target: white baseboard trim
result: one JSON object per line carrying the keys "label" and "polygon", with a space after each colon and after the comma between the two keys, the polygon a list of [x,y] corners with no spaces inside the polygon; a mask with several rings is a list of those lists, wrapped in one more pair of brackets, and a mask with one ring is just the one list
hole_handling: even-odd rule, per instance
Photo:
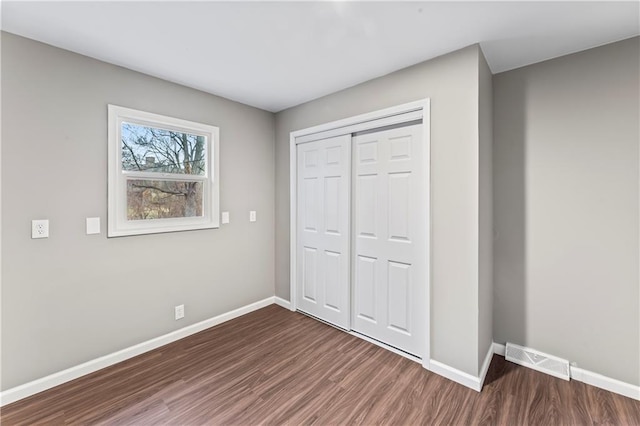
{"label": "white baseboard trim", "polygon": [[571,379],[615,393],[640,401],[640,386],[637,386],[608,377],[586,370],[574,366],[570,366],[570,371]]}
{"label": "white baseboard trim", "polygon": [[[574,366],[570,366],[570,373],[571,379],[615,393],[640,401],[640,386],[634,385],[624,382],[586,370]],[[494,353],[503,356],[505,355],[506,346],[504,344],[494,343]]]}
{"label": "white baseboard trim", "polygon": [[288,301],[279,297],[275,296],[274,297],[274,303],[286,309],[290,310],[291,308],[291,303]]}
{"label": "white baseboard trim", "polygon": [[501,356],[505,356],[506,352],[506,346],[505,344],[495,343],[494,341],[493,345],[494,353]]}
{"label": "white baseboard trim", "polygon": [[460,384],[479,392],[482,388],[482,384],[479,377],[474,376],[470,374],[454,368],[433,359],[430,359],[430,371],[435,373]]}
{"label": "white baseboard trim", "polygon": [[4,391],[0,393],[0,407],[30,396],[91,373],[173,342],[264,307],[277,303],[276,298],[272,296],[217,316],[185,327],[166,334],[129,347],[64,370]]}
{"label": "white baseboard trim", "polygon": [[486,377],[488,371],[494,354],[493,345],[494,344],[491,344],[486,355],[482,366],[480,372],[479,379],[479,383],[480,387],[478,391],[481,391],[483,385],[485,381]]}
{"label": "white baseboard trim", "polygon": [[478,377],[449,366],[441,362],[431,359],[429,365],[429,370],[435,373],[458,383],[474,390],[480,392],[482,388],[491,362],[494,352],[493,344],[491,345],[485,357]]}

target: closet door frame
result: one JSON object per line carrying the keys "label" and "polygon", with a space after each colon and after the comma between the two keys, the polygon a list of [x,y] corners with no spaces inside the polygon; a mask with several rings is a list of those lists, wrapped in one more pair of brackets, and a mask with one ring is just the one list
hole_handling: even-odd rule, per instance
{"label": "closet door frame", "polygon": [[431,305],[430,300],[431,278],[431,249],[430,245],[431,237],[430,178],[430,98],[424,99],[319,125],[296,131],[290,133],[290,253],[290,311],[296,311],[297,269],[297,178],[297,145],[302,143],[379,128],[386,126],[398,125],[422,118],[424,153],[422,167],[424,167],[424,187],[428,189],[426,196],[427,228],[426,246],[424,248],[426,267],[426,300],[424,305],[428,311],[424,317],[426,334],[425,339],[424,351],[421,355],[421,362],[424,368],[429,369],[430,351],[430,317]]}

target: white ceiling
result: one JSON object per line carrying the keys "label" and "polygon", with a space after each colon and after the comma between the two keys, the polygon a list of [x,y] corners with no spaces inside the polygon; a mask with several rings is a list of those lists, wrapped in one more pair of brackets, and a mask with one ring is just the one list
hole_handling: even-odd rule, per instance
{"label": "white ceiling", "polygon": [[640,34],[640,2],[392,2],[175,2],[157,1],[135,2],[23,2],[2,1],[2,30],[20,35],[138,71],[271,111],[278,111],[475,43],[480,43],[491,68],[496,73]]}

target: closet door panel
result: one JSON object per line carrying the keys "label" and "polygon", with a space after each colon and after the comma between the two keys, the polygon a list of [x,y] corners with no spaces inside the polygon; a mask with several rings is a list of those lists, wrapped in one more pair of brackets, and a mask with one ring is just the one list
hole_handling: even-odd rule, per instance
{"label": "closet door panel", "polygon": [[362,320],[377,324],[378,320],[378,316],[376,307],[377,293],[377,285],[376,280],[378,267],[376,258],[364,256],[357,256],[356,261],[356,277],[354,289],[354,302],[355,316],[358,320]]}
{"label": "closet door panel", "polygon": [[[354,166],[354,249],[353,257],[355,265],[354,312],[352,319],[352,329],[358,332],[417,356],[422,356],[426,338],[425,317],[428,313],[426,302],[426,263],[427,213],[425,209],[427,192],[422,161],[423,149],[421,124],[359,135],[353,138]],[[364,259],[375,259],[367,269]]]}
{"label": "closet door panel", "polygon": [[375,239],[378,238],[379,230],[378,231],[379,223],[378,212],[376,208],[379,189],[378,190],[379,182],[377,174],[366,174],[357,177],[356,205],[357,216],[356,219],[356,232],[358,237]]}
{"label": "closet door panel", "polygon": [[399,332],[411,334],[411,316],[412,312],[411,299],[412,288],[411,283],[411,265],[397,262],[388,261],[388,300],[389,314],[388,321],[389,327]]}
{"label": "closet door panel", "polygon": [[296,302],[298,309],[342,328],[348,329],[350,316],[350,227],[351,137],[347,135],[297,145],[297,255],[300,260],[297,264],[296,279]]}
{"label": "closet door panel", "polygon": [[302,277],[303,281],[302,286],[303,290],[302,295],[303,299],[312,302],[316,302],[317,298],[317,280],[318,276],[317,263],[317,249],[309,247],[303,247],[302,268]]}
{"label": "closet door panel", "polygon": [[335,311],[339,311],[343,309],[343,301],[342,303],[343,290],[341,286],[343,282],[340,277],[343,263],[346,256],[344,254],[331,251],[325,251],[324,254],[325,282],[325,291],[324,306]]}

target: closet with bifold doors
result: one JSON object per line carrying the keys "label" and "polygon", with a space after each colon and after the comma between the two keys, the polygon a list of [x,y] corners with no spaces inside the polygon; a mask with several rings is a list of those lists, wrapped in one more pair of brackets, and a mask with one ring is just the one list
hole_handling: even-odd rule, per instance
{"label": "closet with bifold doors", "polygon": [[292,217],[292,308],[413,358],[428,358],[429,316],[429,102],[424,100],[291,133]]}

